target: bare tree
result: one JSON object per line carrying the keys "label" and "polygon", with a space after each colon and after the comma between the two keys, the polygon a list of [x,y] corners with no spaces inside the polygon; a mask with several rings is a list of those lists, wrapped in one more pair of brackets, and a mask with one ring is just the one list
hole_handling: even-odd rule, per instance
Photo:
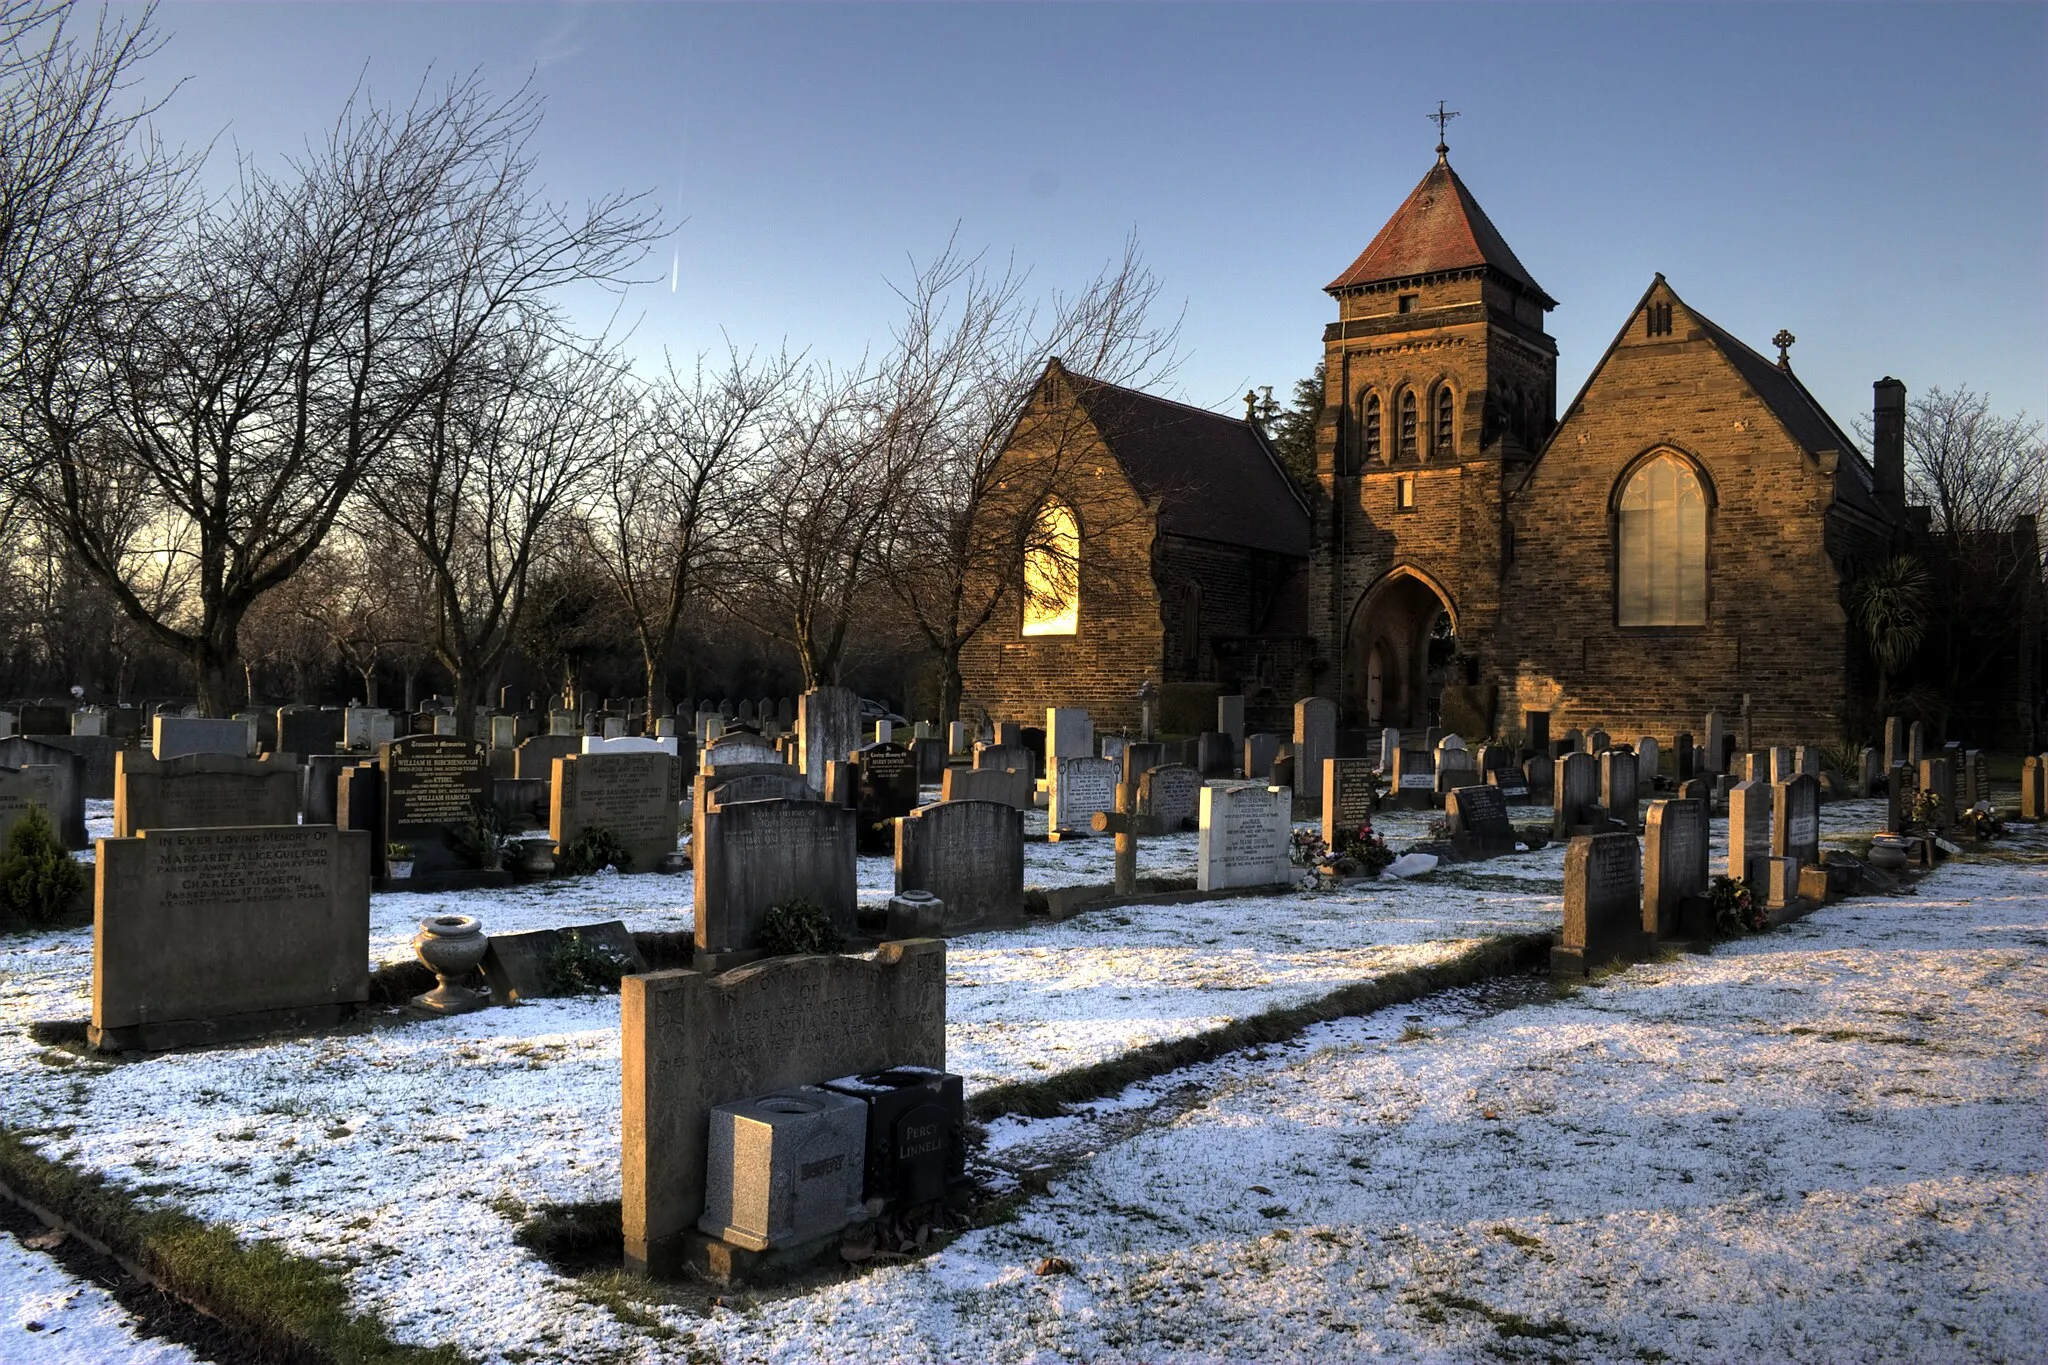
{"label": "bare tree", "polygon": [[741,573],[722,585],[722,600],[738,618],[793,650],[806,688],[839,683],[863,597],[874,583],[883,535],[906,473],[896,429],[905,416],[879,374],[865,366],[844,373],[817,368],[792,385],[772,423],[766,452],[744,490],[737,534],[746,551]]}
{"label": "bare tree", "polygon": [[588,545],[609,578],[638,643],[642,657],[649,733],[667,696],[667,664],[687,607],[707,593],[710,584],[730,575],[733,531],[741,504],[740,489],[767,436],[764,423],[793,377],[797,362],[784,353],[759,362],[729,349],[720,367],[709,372],[701,355],[687,374],[670,361],[664,377],[634,403],[615,405],[611,452],[601,489],[583,524]]}
{"label": "bare tree", "polygon": [[[1042,394],[1048,357],[1057,356],[1083,375],[1112,384],[1146,386],[1167,380],[1177,365],[1178,322],[1161,324],[1154,312],[1160,288],[1133,239],[1120,255],[1076,294],[1054,294],[1042,305],[1029,300],[1025,279],[1010,269],[992,270],[950,245],[898,292],[906,308],[885,373],[891,390],[893,452],[887,463],[903,472],[877,571],[940,668],[940,719],[955,719],[963,689],[960,655],[1022,583],[1025,556],[1069,579],[1078,571],[1073,557],[1039,514],[1047,499],[1070,482],[1094,428],[1070,394]],[[1031,408],[1030,456],[1019,457],[1013,438]],[[1086,528],[1091,539],[1116,530],[1099,510]]]}
{"label": "bare tree", "polygon": [[[278,177],[247,167],[226,206],[193,216],[172,249],[132,273],[119,306],[89,317],[96,352],[83,363],[55,358],[29,384],[33,496],[44,516],[129,613],[194,666],[202,710],[219,713],[231,703],[240,625],[257,599],[293,576],[324,540],[361,479],[471,367],[496,363],[484,353],[571,283],[620,280],[642,255],[655,223],[635,198],[609,197],[575,214],[544,202],[533,185],[528,143],[540,112],[530,92],[495,101],[470,80],[396,110],[353,99],[326,142]],[[139,568],[171,555],[190,555],[192,590],[169,610],[153,610],[135,589]]]}
{"label": "bare tree", "polygon": [[2008,652],[2022,630],[2038,627],[2038,621],[2019,605],[2038,599],[2043,569],[2037,535],[2040,517],[2048,507],[2048,453],[2040,422],[1992,412],[1988,397],[1961,385],[1952,391],[1932,388],[1909,404],[1905,431],[1907,477],[1912,500],[1930,507],[1933,538],[1929,559],[1933,582],[1932,639],[1939,642],[1943,694],[1955,704],[1972,695],[1994,670],[2009,666]]}
{"label": "bare tree", "polygon": [[612,405],[630,401],[608,356],[568,349],[544,331],[531,327],[500,338],[493,354],[479,357],[402,433],[389,458],[361,483],[366,507],[408,537],[433,578],[435,615],[430,635],[438,658],[453,676],[457,735],[474,736],[476,707],[486,696],[516,639],[536,564],[543,554],[568,542],[568,515],[608,455]]}

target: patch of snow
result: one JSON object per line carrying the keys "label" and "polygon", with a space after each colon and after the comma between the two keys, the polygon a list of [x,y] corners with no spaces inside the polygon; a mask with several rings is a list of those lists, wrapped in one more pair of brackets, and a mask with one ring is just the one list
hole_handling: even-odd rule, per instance
{"label": "patch of snow", "polygon": [[24,1247],[14,1236],[0,1232],[0,1361],[16,1365],[97,1365],[118,1361],[130,1365],[195,1365],[199,1359],[179,1344],[138,1336],[136,1320],[102,1287],[70,1274],[49,1255]]}

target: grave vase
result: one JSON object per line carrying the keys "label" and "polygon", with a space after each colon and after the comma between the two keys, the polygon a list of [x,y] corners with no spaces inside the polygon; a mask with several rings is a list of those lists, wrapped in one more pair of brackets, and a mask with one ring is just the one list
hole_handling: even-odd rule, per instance
{"label": "grave vase", "polygon": [[438,987],[412,998],[412,1005],[436,1014],[460,1014],[481,1008],[487,1001],[485,994],[455,985],[455,981],[473,971],[481,962],[489,945],[480,920],[473,916],[445,915],[423,919],[412,944],[420,961],[438,976]]}

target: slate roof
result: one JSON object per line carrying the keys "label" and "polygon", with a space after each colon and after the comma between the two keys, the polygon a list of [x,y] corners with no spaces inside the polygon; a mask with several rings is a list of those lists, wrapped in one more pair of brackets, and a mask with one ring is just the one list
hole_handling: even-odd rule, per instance
{"label": "slate roof", "polygon": [[1838,497],[1879,518],[1886,517],[1874,495],[1874,472],[1853,439],[1838,426],[1791,370],[1757,352],[1687,304],[1688,311],[1704,333],[1804,451],[1815,455],[1830,449],[1840,453],[1836,479]]}
{"label": "slate roof", "polygon": [[1088,417],[1141,496],[1159,504],[1159,526],[1163,532],[1306,558],[1310,551],[1310,516],[1263,434],[1251,423],[1065,371],[1055,358],[1047,369],[1064,377]]}
{"label": "slate roof", "polygon": [[1501,274],[1552,308],[1556,304],[1527,272],[1446,159],[1442,156],[1349,268],[1326,287],[1329,292],[1356,285],[1486,266]]}

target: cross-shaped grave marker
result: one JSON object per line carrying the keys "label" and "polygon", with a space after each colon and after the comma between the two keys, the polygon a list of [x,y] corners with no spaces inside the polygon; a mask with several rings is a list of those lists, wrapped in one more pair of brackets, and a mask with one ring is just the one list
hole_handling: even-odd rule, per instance
{"label": "cross-shaped grave marker", "polygon": [[1119,782],[1115,789],[1115,813],[1097,812],[1091,816],[1091,828],[1097,833],[1114,833],[1114,889],[1116,894],[1126,896],[1135,894],[1137,848],[1138,844],[1135,788],[1130,782]]}

